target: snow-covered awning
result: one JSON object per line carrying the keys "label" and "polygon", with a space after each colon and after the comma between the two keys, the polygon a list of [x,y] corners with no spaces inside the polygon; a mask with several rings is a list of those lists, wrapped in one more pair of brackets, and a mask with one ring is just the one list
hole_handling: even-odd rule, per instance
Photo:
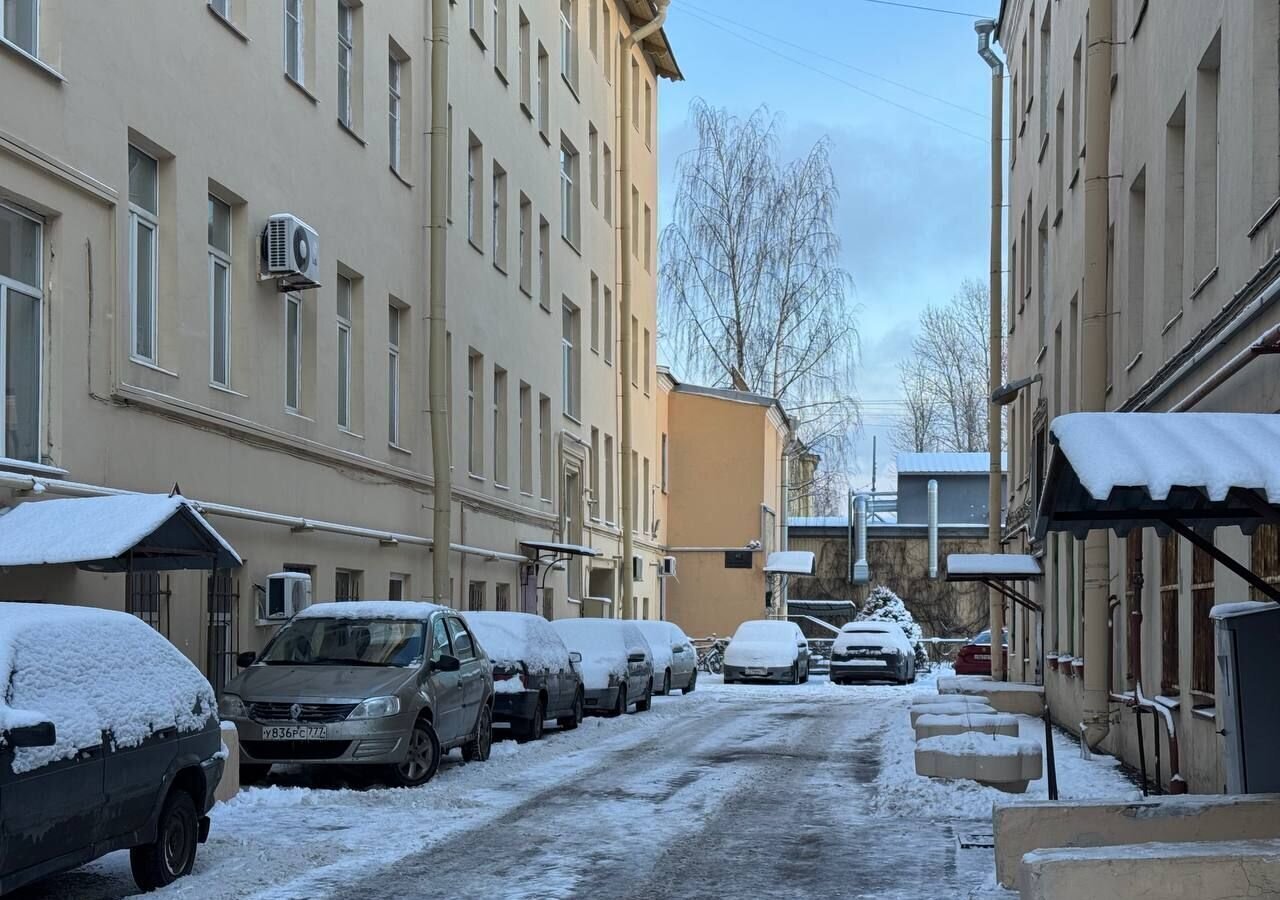
{"label": "snow-covered awning", "polygon": [[1039,579],[1043,574],[1039,563],[1033,556],[1020,554],[948,554],[946,581],[959,581],[1010,580],[1016,581]]}
{"label": "snow-covered awning", "polygon": [[188,501],[180,496],[141,494],[117,495],[24,502],[0,516],[0,567],[60,564],[74,564],[89,570],[108,572],[230,568],[239,567],[243,562],[235,551]]}
{"label": "snow-covered awning", "polygon": [[520,547],[535,551],[540,554],[547,554],[594,557],[599,555],[599,551],[589,546],[566,543],[526,540],[521,540]]}
{"label": "snow-covered awning", "polygon": [[808,551],[775,551],[768,555],[764,569],[765,574],[782,574],[813,575],[815,566],[815,553]]}
{"label": "snow-covered awning", "polygon": [[1049,430],[1052,448],[1035,528],[1037,538],[1060,530],[1082,538],[1092,529],[1112,529],[1122,536],[1134,528],[1155,527],[1162,535],[1178,524],[1203,533],[1217,527],[1238,526],[1250,533],[1265,520],[1278,516],[1280,489],[1280,415],[1231,413],[1120,413],[1071,413],[1054,419]]}

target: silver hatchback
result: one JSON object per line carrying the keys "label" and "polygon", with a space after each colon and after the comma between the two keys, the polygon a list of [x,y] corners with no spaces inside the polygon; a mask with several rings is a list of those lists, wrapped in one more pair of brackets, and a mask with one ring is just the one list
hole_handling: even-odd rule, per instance
{"label": "silver hatchback", "polygon": [[260,655],[242,654],[239,663],[247,669],[227,685],[220,701],[220,715],[236,724],[240,742],[242,783],[252,783],[265,777],[272,764],[378,766],[386,782],[402,786],[417,786],[431,780],[444,753],[461,746],[465,760],[488,759],[491,744],[494,691],[490,663],[460,615],[436,604],[393,601],[319,603],[302,611],[279,630]]}

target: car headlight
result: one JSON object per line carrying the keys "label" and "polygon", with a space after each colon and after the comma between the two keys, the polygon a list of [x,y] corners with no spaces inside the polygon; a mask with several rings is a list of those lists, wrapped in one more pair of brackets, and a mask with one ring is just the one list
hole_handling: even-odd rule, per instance
{"label": "car headlight", "polygon": [[368,698],[356,706],[354,710],[349,714],[348,719],[366,719],[381,718],[395,715],[399,713],[401,708],[400,699],[396,696]]}
{"label": "car headlight", "polygon": [[240,697],[234,694],[223,694],[218,703],[218,711],[221,718],[247,718],[247,711],[245,706]]}

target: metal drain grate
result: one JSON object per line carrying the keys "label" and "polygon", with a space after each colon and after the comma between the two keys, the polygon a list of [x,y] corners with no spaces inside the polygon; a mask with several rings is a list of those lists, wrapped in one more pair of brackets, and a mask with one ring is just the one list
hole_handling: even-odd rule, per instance
{"label": "metal drain grate", "polygon": [[994,833],[976,832],[969,833],[958,833],[956,837],[960,849],[994,849]]}

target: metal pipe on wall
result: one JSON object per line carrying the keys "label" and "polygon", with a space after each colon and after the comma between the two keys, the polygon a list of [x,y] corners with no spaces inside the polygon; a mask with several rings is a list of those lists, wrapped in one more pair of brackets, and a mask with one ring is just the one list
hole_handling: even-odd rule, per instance
{"label": "metal pipe on wall", "polygon": [[[450,545],[452,496],[449,416],[446,281],[449,136],[448,119],[449,0],[432,0],[430,188],[429,256],[430,260],[428,386],[433,472],[433,538],[446,547]],[[432,589],[435,602],[443,602],[450,594],[449,554],[435,555],[432,562]]]}
{"label": "metal pipe on wall", "polygon": [[935,580],[939,574],[938,519],[938,483],[936,479],[930,479],[927,484],[928,524],[928,577]]}
{"label": "metal pipe on wall", "polygon": [[867,560],[867,496],[859,493],[854,500],[855,518],[855,530],[856,558],[853,564],[853,584],[866,584],[870,582],[869,567]]}

